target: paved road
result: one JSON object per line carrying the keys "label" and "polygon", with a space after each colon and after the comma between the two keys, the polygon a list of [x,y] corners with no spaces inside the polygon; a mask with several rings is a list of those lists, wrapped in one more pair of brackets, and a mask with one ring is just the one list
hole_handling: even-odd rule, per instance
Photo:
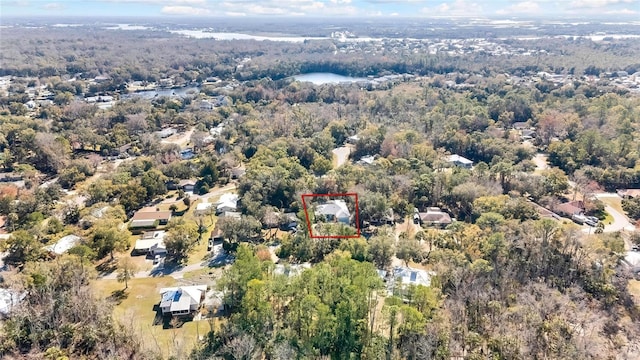
{"label": "paved road", "polygon": [[[615,219],[611,225],[605,225],[604,232],[629,231],[636,231],[635,227],[629,220],[625,215],[609,205],[605,205],[605,210]],[[596,198],[619,198],[619,195],[612,193],[599,193],[595,194]]]}
{"label": "paved road", "polygon": [[345,146],[341,147],[339,147],[332,150],[333,154],[335,154],[337,159],[336,162],[337,163],[336,167],[339,167],[343,165],[348,159],[348,157],[350,153],[350,148]]}
{"label": "paved road", "polygon": [[[135,274],[134,278],[145,278],[154,277],[169,276],[175,279],[182,279],[186,273],[216,266],[220,266],[229,264],[233,262],[233,257],[222,250],[220,244],[219,247],[215,253],[217,254],[212,259],[194,264],[189,265],[173,270],[169,268],[159,268],[155,265],[150,271],[141,271]],[[115,271],[110,273],[98,276],[97,280],[116,280],[118,275],[118,271]]]}

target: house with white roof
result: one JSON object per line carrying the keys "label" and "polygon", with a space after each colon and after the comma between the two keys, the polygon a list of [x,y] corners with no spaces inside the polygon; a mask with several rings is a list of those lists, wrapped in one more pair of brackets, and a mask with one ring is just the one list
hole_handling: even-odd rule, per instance
{"label": "house with white roof", "polygon": [[237,204],[239,200],[239,195],[235,194],[228,193],[221,196],[219,201],[216,206],[216,214],[220,214],[226,212],[235,212],[237,209]]}
{"label": "house with white roof", "polygon": [[193,315],[199,310],[205,299],[207,289],[207,285],[197,285],[195,286],[172,287],[160,289],[161,300],[159,306],[162,312],[162,315],[180,316]]}
{"label": "house with white roof", "polygon": [[448,156],[447,161],[459,167],[470,169],[473,165],[473,161],[470,160],[462,156],[455,154]]}
{"label": "house with white roof", "polygon": [[336,222],[340,222],[345,224],[349,224],[351,219],[351,215],[349,210],[345,201],[341,200],[331,200],[324,203],[316,206],[315,215],[317,217],[322,216],[328,221]]}
{"label": "house with white roof", "polygon": [[152,256],[166,254],[167,251],[164,243],[165,231],[148,231],[143,233],[142,237],[136,241],[133,251],[134,254],[151,254]]}
{"label": "house with white roof", "polygon": [[400,267],[398,266],[393,268],[392,277],[388,286],[389,294],[403,297],[407,294],[407,290],[412,286],[422,286],[429,287],[431,284],[431,279],[435,274],[435,273],[424,270],[407,267]]}
{"label": "house with white roof", "polygon": [[81,238],[75,235],[68,235],[61,238],[55,243],[51,245],[44,247],[44,249],[53,253],[59,255],[63,254],[75,246],[80,242]]}

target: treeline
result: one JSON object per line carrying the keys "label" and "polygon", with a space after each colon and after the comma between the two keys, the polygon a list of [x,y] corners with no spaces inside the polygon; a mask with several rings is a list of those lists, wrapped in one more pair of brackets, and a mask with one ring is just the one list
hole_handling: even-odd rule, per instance
{"label": "treeline", "polygon": [[[495,56],[481,53],[472,53],[461,56],[415,54],[386,48],[376,54],[358,52],[333,54],[338,44],[330,40],[313,40],[302,43],[264,42],[250,40],[220,41],[209,39],[191,39],[163,32],[127,31],[100,31],[91,27],[71,28],[25,28],[14,27],[3,29],[3,39],[6,45],[1,58],[3,63],[0,75],[11,75],[25,77],[45,77],[81,74],[83,79],[109,74],[111,87],[105,87],[114,92],[123,82],[138,81],[154,82],[172,75],[179,83],[194,81],[201,82],[208,77],[217,76],[226,79],[252,80],[266,78],[279,79],[301,73],[324,71],[354,76],[383,75],[387,73],[412,73],[422,75],[451,73],[455,71],[481,73],[488,76],[506,72],[521,76],[526,71],[549,71],[553,73],[590,74],[608,71],[625,70],[631,73],[638,70],[638,62],[634,57],[638,44],[631,40],[619,40],[608,42],[603,45],[589,41],[578,41],[555,39],[542,39],[534,41],[509,41],[520,47],[546,51],[548,53],[534,56],[502,56],[497,62]],[[565,56],[589,60],[583,63],[577,62],[571,67],[566,67]],[[238,66],[243,58],[251,58],[250,63]]]}
{"label": "treeline", "polygon": [[49,358],[53,359],[74,358],[99,359],[154,359],[157,355],[141,348],[139,340],[130,333],[127,326],[114,322],[112,315],[112,304],[105,300],[97,299],[89,285],[92,276],[90,264],[85,259],[75,256],[67,256],[52,262],[30,262],[20,275],[15,275],[4,282],[11,281],[13,301],[21,304],[14,308],[9,317],[3,320],[0,335],[0,356],[4,358]]}
{"label": "treeline", "polygon": [[[617,262],[617,255],[623,248],[623,240],[615,235],[600,235],[598,249],[593,252],[582,247],[571,227],[561,227],[552,219],[530,222],[509,221],[501,224],[459,225],[444,233],[434,232],[418,241],[433,243],[433,250],[426,254],[424,264],[436,270],[430,287],[383,283],[371,263],[360,258],[360,247],[374,247],[375,240],[354,245],[359,240],[342,240],[342,245],[310,269],[285,265],[286,272],[274,269],[268,250],[259,246],[253,250],[244,244],[239,247],[236,262],[225,274],[220,285],[231,313],[228,323],[221,329],[210,332],[204,344],[191,355],[195,360],[216,356],[235,358],[314,358],[321,356],[344,359],[354,357],[370,359],[395,358],[415,359],[419,358],[446,359],[456,356],[472,358],[498,357],[508,359],[531,358],[601,358],[615,353],[624,358],[630,358],[637,339],[637,320],[612,326],[621,312],[636,320],[640,315],[627,291],[625,278],[613,275]],[[625,339],[622,347],[610,344],[612,338]]]}

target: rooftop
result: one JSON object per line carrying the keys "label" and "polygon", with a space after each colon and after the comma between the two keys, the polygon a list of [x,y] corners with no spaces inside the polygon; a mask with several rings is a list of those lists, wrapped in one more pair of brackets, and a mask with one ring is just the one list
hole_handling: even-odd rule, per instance
{"label": "rooftop", "polygon": [[73,235],[68,235],[61,238],[54,244],[45,247],[45,249],[59,255],[65,253],[76,245],[81,239],[79,236]]}
{"label": "rooftop", "polygon": [[170,219],[172,215],[172,211],[137,211],[132,218],[132,220],[153,220]]}
{"label": "rooftop", "polygon": [[463,164],[472,165],[473,163],[474,162],[462,156],[455,154],[448,156],[448,161],[451,162],[459,163]]}

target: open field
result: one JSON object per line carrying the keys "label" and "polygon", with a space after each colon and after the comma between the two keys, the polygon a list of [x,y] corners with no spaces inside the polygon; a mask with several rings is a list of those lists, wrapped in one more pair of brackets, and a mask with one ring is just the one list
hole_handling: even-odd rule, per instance
{"label": "open field", "polygon": [[603,203],[610,206],[622,214],[625,214],[624,210],[622,209],[621,202],[622,199],[619,197],[602,197],[598,199],[603,202]]}
{"label": "open field", "polygon": [[[170,277],[157,278],[133,279],[129,281],[129,288],[120,303],[116,302],[113,310],[114,316],[121,324],[136,333],[142,341],[142,346],[150,351],[157,352],[164,358],[174,355],[180,358],[186,357],[196,344],[198,337],[204,336],[210,329],[209,321],[189,321],[176,328],[163,329],[163,324],[153,325],[156,314],[154,307],[160,300],[159,292],[160,288],[178,285],[178,281]],[[94,283],[96,295],[102,298],[110,298],[115,293],[124,288],[124,284],[113,280],[103,280]]]}

